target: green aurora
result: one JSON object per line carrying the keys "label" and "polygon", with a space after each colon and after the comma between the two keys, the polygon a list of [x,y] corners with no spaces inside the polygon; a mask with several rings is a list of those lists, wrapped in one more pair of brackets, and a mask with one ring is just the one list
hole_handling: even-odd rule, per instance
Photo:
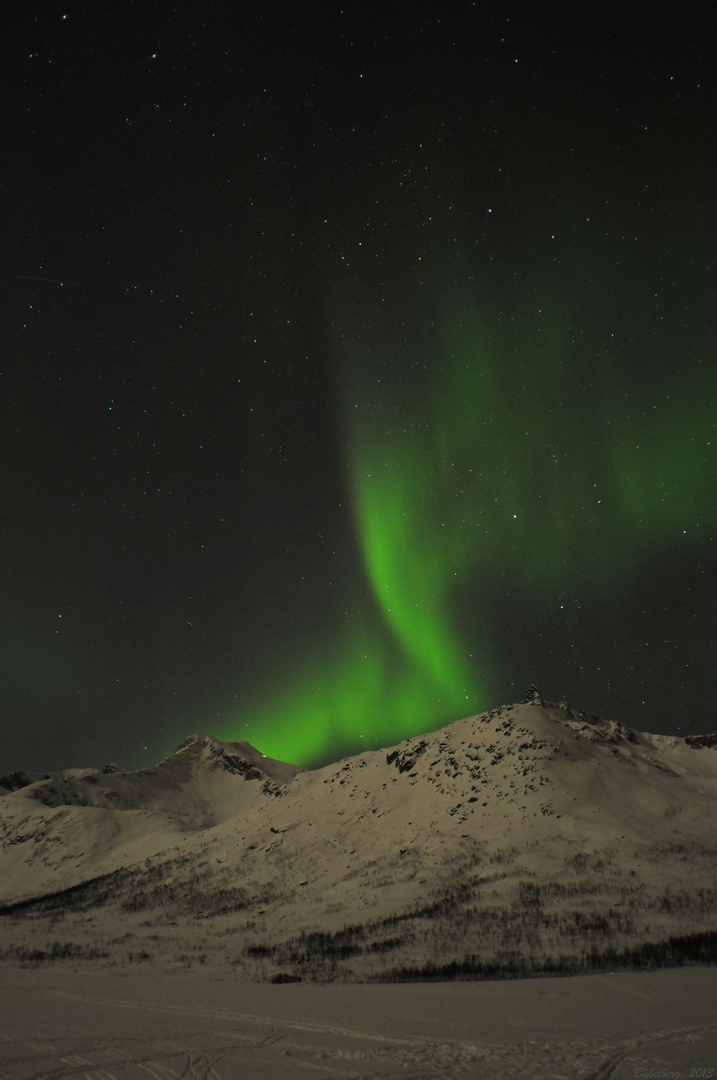
{"label": "green aurora", "polygon": [[[250,738],[260,728],[260,747],[271,756],[312,766],[366,748],[388,745],[496,704],[490,626],[481,618],[482,598],[502,580],[511,581],[548,604],[569,589],[618,588],[650,553],[688,542],[714,492],[712,441],[715,375],[696,364],[694,377],[675,386],[649,383],[636,392],[632,370],[621,377],[616,357],[581,359],[586,347],[543,302],[500,324],[464,302],[419,350],[415,346],[385,366],[349,362],[343,386],[348,483],[371,598],[354,598],[355,615],[339,646],[313,647],[295,677],[251,712],[251,722],[228,727],[224,738]],[[363,341],[364,355],[382,356],[386,348]]]}

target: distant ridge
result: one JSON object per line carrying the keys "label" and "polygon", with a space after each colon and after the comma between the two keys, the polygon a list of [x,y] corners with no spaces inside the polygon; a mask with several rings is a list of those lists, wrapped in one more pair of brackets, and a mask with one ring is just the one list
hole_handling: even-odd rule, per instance
{"label": "distant ridge", "polygon": [[19,770],[0,778],[0,788],[6,791],[0,791],[0,796],[6,792],[11,792],[20,789],[38,781],[43,780],[50,779],[50,773],[28,773],[23,770]]}
{"label": "distant ridge", "polygon": [[699,749],[710,747],[711,748],[717,747],[717,733],[702,735],[694,736],[685,736],[685,743],[689,746]]}

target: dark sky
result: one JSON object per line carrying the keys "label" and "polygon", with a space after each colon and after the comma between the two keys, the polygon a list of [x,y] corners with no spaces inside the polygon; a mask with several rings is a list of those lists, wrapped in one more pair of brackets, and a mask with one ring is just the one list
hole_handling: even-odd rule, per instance
{"label": "dark sky", "polygon": [[533,680],[545,695],[642,729],[681,735],[713,729],[717,495],[715,458],[717,238],[713,4],[693,5],[689,24],[656,4],[626,5],[618,20],[595,6],[472,3],[392,4],[377,14],[364,3],[69,3],[21,6],[1,37],[3,266],[0,293],[1,568],[0,772],[115,762],[132,767],[153,763],[193,731],[249,741],[268,754],[307,765],[384,744],[520,697]]}

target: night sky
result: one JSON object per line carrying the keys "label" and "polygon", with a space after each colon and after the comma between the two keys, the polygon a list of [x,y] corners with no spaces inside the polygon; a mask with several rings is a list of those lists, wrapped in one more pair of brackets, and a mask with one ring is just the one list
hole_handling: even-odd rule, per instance
{"label": "night sky", "polygon": [[717,98],[712,4],[693,5],[689,23],[655,4],[628,4],[614,21],[600,6],[482,3],[386,4],[382,14],[366,3],[69,2],[20,6],[1,37],[3,266],[0,272],[1,560],[0,772],[93,764],[150,765],[194,731],[251,743],[268,755],[310,766],[407,737],[521,697],[533,680],[544,694],[637,728],[680,735],[715,730],[717,465]]}

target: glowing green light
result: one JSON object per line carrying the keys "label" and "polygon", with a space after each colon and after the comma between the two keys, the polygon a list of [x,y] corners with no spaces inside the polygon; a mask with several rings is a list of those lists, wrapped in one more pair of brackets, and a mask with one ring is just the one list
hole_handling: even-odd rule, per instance
{"label": "glowing green light", "polygon": [[[437,727],[455,717],[456,695],[443,699],[429,677],[404,661],[380,626],[376,624],[371,630],[366,626],[351,635],[339,652],[317,648],[303,665],[301,675],[290,680],[268,703],[264,700],[245,712],[244,728],[234,722],[220,736],[228,740],[244,739],[258,744],[261,751],[269,756],[306,765],[337,758],[341,755],[392,744],[415,733],[422,724]],[[462,704],[464,714],[475,710],[465,695]]]}
{"label": "glowing green light", "polygon": [[[485,597],[505,579],[548,601],[573,586],[598,589],[628,577],[649,551],[675,543],[696,520],[715,522],[715,457],[711,439],[717,378],[708,364],[703,379],[674,392],[647,384],[640,401],[621,388],[619,374],[586,358],[562,327],[567,317],[538,302],[499,324],[482,316],[470,302],[447,308],[443,331],[422,347],[422,363],[386,364],[394,382],[363,376],[360,360],[350,369],[351,407],[346,410],[347,469],[365,570],[375,606],[366,605],[338,650],[314,647],[298,678],[288,679],[272,701],[260,703],[250,716],[264,753],[305,764],[370,745],[386,745],[492,704],[491,626],[484,623],[478,640],[464,641],[460,615],[470,607],[473,627],[480,626]],[[380,356],[381,343],[366,347]]]}

